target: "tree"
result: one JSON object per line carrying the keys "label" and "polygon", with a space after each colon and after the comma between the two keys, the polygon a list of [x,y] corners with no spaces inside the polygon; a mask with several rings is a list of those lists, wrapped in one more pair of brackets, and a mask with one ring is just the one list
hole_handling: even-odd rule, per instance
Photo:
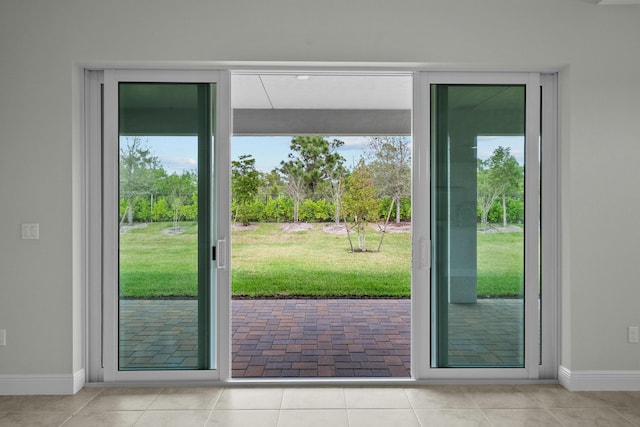
{"label": "tree", "polygon": [[396,223],[399,223],[401,219],[401,201],[402,197],[410,196],[411,184],[411,152],[410,139],[406,137],[396,136],[375,136],[369,137],[368,146],[372,160],[371,165],[374,174],[376,185],[380,196],[391,198],[396,208]]}
{"label": "tree", "polygon": [[486,161],[478,160],[477,181],[477,205],[480,212],[481,224],[481,229],[486,229],[488,222],[488,215],[490,210],[494,203],[500,195],[500,189],[495,186],[492,179],[491,172],[487,165]]}
{"label": "tree", "polygon": [[345,219],[350,218],[354,223],[358,244],[358,251],[367,252],[366,239],[366,228],[369,221],[378,220],[378,202],[373,174],[369,167],[361,160],[347,179],[345,185],[345,190],[343,198],[343,207],[345,215]]}
{"label": "tree", "polygon": [[[278,169],[274,168],[270,173],[265,174],[263,184],[264,189],[260,192],[266,194],[267,197],[277,198],[283,194],[284,190],[285,184],[282,180],[282,178]],[[266,197],[265,203],[268,199]]]}
{"label": "tree", "polygon": [[164,193],[173,214],[173,226],[176,231],[178,228],[180,219],[184,210],[183,205],[188,204],[189,200],[194,200],[192,195],[197,194],[197,174],[194,172],[184,172],[180,175],[174,173],[168,176],[161,182],[164,189]]}
{"label": "tree", "polygon": [[288,156],[289,160],[281,162],[280,172],[284,175],[287,184],[286,191],[292,199],[294,204],[294,223],[299,221],[299,208],[304,198],[308,197],[315,201],[318,199],[318,190],[323,183],[327,183],[336,210],[334,218],[338,224],[343,185],[343,178],[346,171],[343,165],[345,160],[336,150],[345,143],[339,140],[328,141],[320,136],[297,136],[292,139],[290,146],[291,151]]}
{"label": "tree", "polygon": [[[155,201],[157,200],[162,184],[167,177],[167,173],[162,167],[151,170],[151,177],[149,181],[150,185],[149,190],[149,206],[152,212],[153,210]],[[153,215],[151,219],[153,222]]]}
{"label": "tree", "polygon": [[183,218],[188,221],[197,221],[198,217],[198,196],[197,192],[194,192],[191,197],[191,203],[186,205],[181,206],[179,214]]}
{"label": "tree", "polygon": [[516,159],[510,152],[510,148],[498,147],[489,160],[489,166],[493,172],[502,201],[503,219],[503,227],[507,227],[507,206],[506,199],[509,194],[518,191],[520,183],[523,181],[523,169],[518,163]]}
{"label": "tree", "polygon": [[243,225],[249,225],[248,205],[255,201],[256,196],[264,180],[260,177],[261,173],[255,169],[255,159],[250,155],[241,155],[237,161],[232,161],[232,196],[236,202],[236,212],[235,219],[241,221]]}
{"label": "tree", "polygon": [[340,222],[340,213],[342,209],[341,205],[344,192],[344,180],[347,175],[347,171],[343,164],[344,159],[338,160],[336,158],[336,163],[328,166],[326,169],[328,183],[334,208],[334,221],[337,226]]}
{"label": "tree", "polygon": [[518,191],[523,180],[523,167],[519,165],[516,159],[510,152],[510,148],[505,148],[500,146],[495,149],[491,157],[484,161],[478,160],[477,190],[478,206],[481,213],[481,227],[486,229],[488,212],[499,196],[502,200],[503,222],[503,226],[507,227],[507,196],[512,193]]}
{"label": "tree", "polygon": [[133,204],[135,196],[150,194],[155,182],[154,175],[154,170],[159,169],[159,162],[157,157],[153,156],[149,148],[142,142],[141,138],[136,136],[132,138],[125,138],[125,141],[120,143],[120,196],[126,200],[127,206],[121,222],[122,223],[126,214],[128,224],[133,224]]}
{"label": "tree", "polygon": [[291,152],[289,155],[290,162],[295,163],[296,167],[301,169],[302,173],[302,181],[306,194],[315,201],[318,188],[322,181],[330,177],[335,177],[345,160],[336,150],[345,143],[339,140],[334,140],[330,142],[320,136],[297,136],[292,139],[290,146]]}
{"label": "tree", "polygon": [[284,175],[286,183],[286,191],[293,201],[293,222],[295,223],[299,222],[299,209],[305,195],[304,178],[304,173],[302,165],[299,161],[290,160],[287,162],[281,161],[281,165],[280,172]]}

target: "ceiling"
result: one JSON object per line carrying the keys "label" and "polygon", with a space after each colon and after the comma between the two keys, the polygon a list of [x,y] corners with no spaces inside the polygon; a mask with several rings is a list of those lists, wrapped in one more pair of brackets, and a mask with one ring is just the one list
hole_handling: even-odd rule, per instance
{"label": "ceiling", "polygon": [[412,102],[412,79],[410,75],[375,75],[295,74],[258,73],[254,74],[234,74],[231,81],[232,91],[231,105],[235,109],[294,109],[298,110],[311,109],[344,110],[410,110]]}

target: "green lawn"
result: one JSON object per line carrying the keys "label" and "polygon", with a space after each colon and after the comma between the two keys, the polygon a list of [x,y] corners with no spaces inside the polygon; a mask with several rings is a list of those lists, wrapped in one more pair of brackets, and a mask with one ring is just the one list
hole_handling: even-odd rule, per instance
{"label": "green lawn", "polygon": [[[262,296],[273,295],[288,296],[292,295],[319,296],[390,296],[401,297],[410,295],[410,234],[388,234],[384,240],[381,252],[351,253],[347,235],[333,235],[322,232],[323,224],[313,224],[313,230],[291,233],[282,233],[277,224],[260,224],[256,231],[236,231],[233,235],[233,255],[232,286],[234,295]],[[370,247],[376,248],[380,234],[372,229],[367,237]]]}
{"label": "green lawn", "polygon": [[514,233],[477,234],[478,255],[478,297],[519,296],[523,294],[524,254],[523,246],[524,242],[524,232]]}
{"label": "green lawn", "polygon": [[[322,231],[322,224],[313,224],[313,230],[294,233],[282,233],[279,224],[263,223],[256,230],[234,231],[232,235],[232,289],[235,296],[339,296],[408,297],[410,293],[410,235],[387,233],[380,253],[350,253],[347,237],[327,234]],[[145,228],[135,229],[121,235],[121,295],[127,297],[195,296],[196,292],[196,224],[180,224],[187,227],[185,234],[165,235],[161,231],[171,227],[169,223],[154,223]],[[478,233],[479,296],[512,296],[521,294],[522,233],[484,234]],[[376,248],[380,233],[372,230],[368,236],[369,248]]]}
{"label": "green lawn", "polygon": [[162,231],[172,227],[172,223],[151,223],[146,228],[136,229],[120,234],[120,272],[121,296],[128,297],[192,296],[197,295],[197,228],[195,223],[180,224],[188,228],[183,234],[173,235],[162,234]]}

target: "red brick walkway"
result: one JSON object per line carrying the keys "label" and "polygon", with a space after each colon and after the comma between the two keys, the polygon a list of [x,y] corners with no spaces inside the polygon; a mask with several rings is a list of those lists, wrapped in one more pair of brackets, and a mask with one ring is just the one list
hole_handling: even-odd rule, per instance
{"label": "red brick walkway", "polygon": [[232,376],[236,378],[295,377],[408,377],[410,373],[410,299],[269,299],[263,300],[232,300]]}

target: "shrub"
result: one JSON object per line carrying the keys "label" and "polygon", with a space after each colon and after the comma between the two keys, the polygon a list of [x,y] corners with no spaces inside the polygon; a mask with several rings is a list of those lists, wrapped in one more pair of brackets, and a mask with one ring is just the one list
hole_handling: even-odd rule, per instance
{"label": "shrub", "polygon": [[333,219],[333,213],[334,209],[333,204],[328,203],[326,200],[322,199],[315,201],[307,198],[302,204],[300,208],[299,217],[300,221],[309,221],[326,222]]}
{"label": "shrub", "polygon": [[173,215],[171,210],[167,201],[164,197],[160,197],[154,205],[152,211],[152,217],[154,221],[169,221],[173,219]]}

